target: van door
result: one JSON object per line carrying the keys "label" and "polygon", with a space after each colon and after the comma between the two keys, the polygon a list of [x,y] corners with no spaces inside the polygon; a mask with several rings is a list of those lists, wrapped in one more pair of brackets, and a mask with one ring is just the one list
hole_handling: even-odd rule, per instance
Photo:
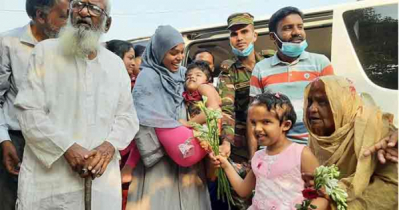
{"label": "van door", "polygon": [[381,107],[384,112],[388,112],[395,115],[394,124],[398,126],[398,30],[398,0],[392,0],[378,1],[371,0],[369,1],[362,1],[336,8],[333,15],[333,28],[331,56],[331,60],[336,74],[347,77],[353,81],[358,91],[370,94],[374,99],[377,105]]}

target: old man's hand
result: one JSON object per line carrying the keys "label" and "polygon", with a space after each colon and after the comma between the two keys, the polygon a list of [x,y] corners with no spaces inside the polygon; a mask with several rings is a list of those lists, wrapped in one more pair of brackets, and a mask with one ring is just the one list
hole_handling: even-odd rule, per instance
{"label": "old man's hand", "polygon": [[107,141],[105,141],[99,146],[92,150],[89,155],[85,157],[87,161],[87,162],[86,166],[93,178],[96,177],[100,177],[105,171],[109,163],[112,159],[115,153],[115,149],[113,145]]}
{"label": "old man's hand", "polygon": [[398,163],[398,143],[397,145],[398,139],[398,130],[391,132],[390,135],[384,138],[378,142],[376,144],[365,150],[364,155],[366,157],[376,152],[377,152],[377,156],[380,163],[384,164],[388,160],[393,162]]}
{"label": "old man's hand", "polygon": [[64,156],[68,163],[71,167],[73,171],[77,172],[80,174],[88,174],[86,170],[86,173],[83,169],[86,161],[85,158],[89,153],[89,151],[81,146],[79,144],[75,143],[64,153]]}

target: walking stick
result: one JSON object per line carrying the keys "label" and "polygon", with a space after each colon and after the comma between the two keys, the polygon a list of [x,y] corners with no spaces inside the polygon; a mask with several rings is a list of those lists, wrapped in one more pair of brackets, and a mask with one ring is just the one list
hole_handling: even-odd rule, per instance
{"label": "walking stick", "polygon": [[84,192],[85,206],[85,210],[91,210],[91,204],[92,184],[92,178],[89,174],[89,176],[85,178],[84,187]]}

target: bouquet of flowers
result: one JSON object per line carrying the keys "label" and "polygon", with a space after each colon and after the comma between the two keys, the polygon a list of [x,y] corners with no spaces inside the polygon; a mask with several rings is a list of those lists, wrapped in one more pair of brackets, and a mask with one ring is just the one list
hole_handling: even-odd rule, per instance
{"label": "bouquet of flowers", "polygon": [[340,174],[337,166],[333,165],[328,167],[326,166],[319,166],[316,170],[314,178],[315,186],[314,184],[314,189],[310,188],[305,189],[301,192],[306,199],[302,203],[295,206],[297,210],[303,210],[316,209],[317,207],[311,204],[311,200],[316,198],[324,194],[321,190],[323,188],[325,189],[325,193],[334,201],[337,206],[337,210],[347,210],[347,205],[346,200],[348,196],[347,193],[338,186],[338,178]]}
{"label": "bouquet of flowers", "polygon": [[[201,145],[209,144],[215,156],[219,155],[219,125],[218,121],[222,118],[222,114],[220,110],[214,110],[206,108],[207,97],[203,97],[203,101],[198,101],[198,106],[201,110],[201,111],[205,113],[206,117],[206,125],[202,125],[195,123],[189,123],[195,129],[194,136],[201,141]],[[227,199],[228,205],[230,205],[230,203],[234,204],[231,193],[230,186],[228,179],[223,169],[219,168],[216,173],[217,173],[218,181],[217,198],[223,200],[224,203]]]}

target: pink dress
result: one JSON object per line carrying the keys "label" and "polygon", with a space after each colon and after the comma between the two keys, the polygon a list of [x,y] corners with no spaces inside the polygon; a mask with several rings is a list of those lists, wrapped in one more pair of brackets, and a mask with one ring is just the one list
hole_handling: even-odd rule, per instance
{"label": "pink dress", "polygon": [[301,203],[303,199],[302,192],[304,188],[304,182],[301,177],[301,156],[304,145],[301,145],[293,143],[279,154],[271,156],[267,155],[265,149],[256,152],[252,160],[251,166],[256,178],[255,194],[252,201],[252,206],[247,210],[288,210],[295,209],[295,205]]}

